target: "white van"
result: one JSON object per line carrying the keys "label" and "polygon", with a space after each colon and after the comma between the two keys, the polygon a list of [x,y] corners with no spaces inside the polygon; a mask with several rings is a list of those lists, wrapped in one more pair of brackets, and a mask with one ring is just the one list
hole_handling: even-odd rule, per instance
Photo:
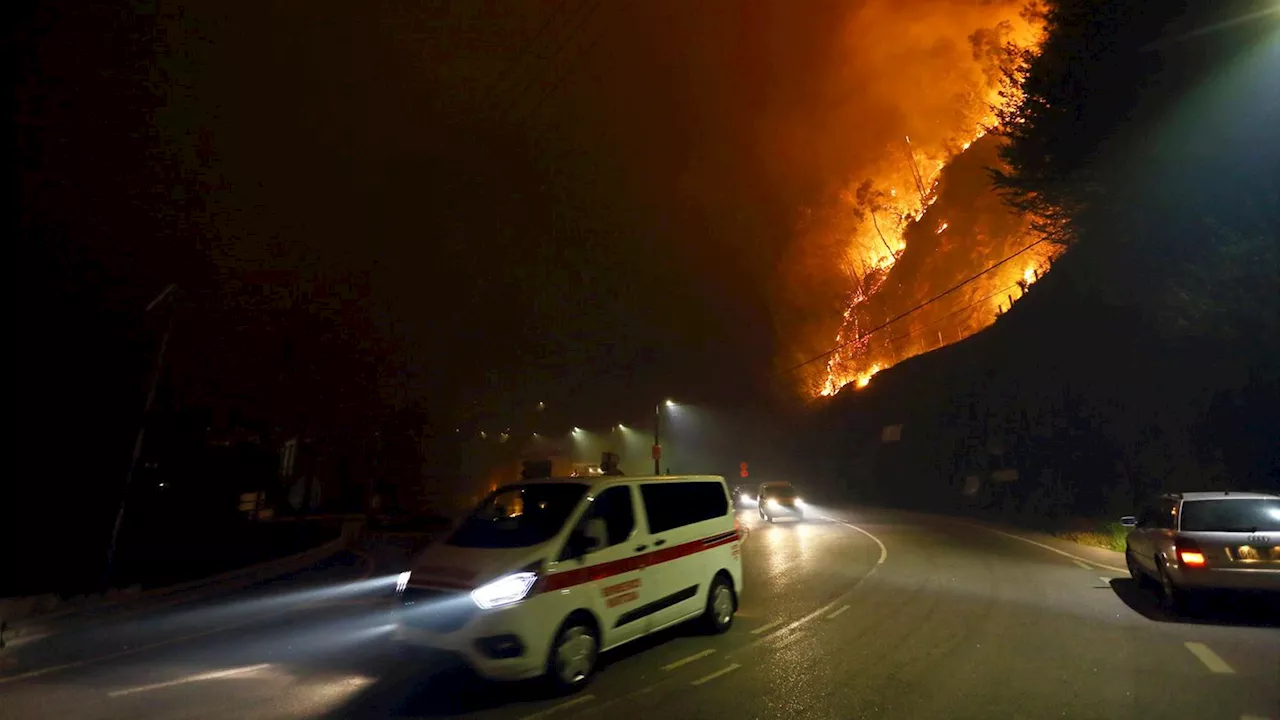
{"label": "white van", "polygon": [[546,675],[564,690],[586,684],[601,652],[675,624],[701,617],[710,632],[724,632],[731,626],[742,589],[741,539],[724,479],[717,476],[622,477],[600,476],[523,481],[494,490],[446,539],[428,548],[400,578],[397,639],[460,654],[482,677],[510,680]]}

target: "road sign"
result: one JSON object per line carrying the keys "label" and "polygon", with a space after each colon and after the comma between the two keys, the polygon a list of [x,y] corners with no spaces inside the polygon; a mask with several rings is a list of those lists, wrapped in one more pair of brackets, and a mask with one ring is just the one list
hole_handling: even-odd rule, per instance
{"label": "road sign", "polygon": [[660,445],[655,443],[652,447],[651,455],[654,460],[660,460],[662,456],[662,449]]}
{"label": "road sign", "polygon": [[747,478],[749,475],[748,463],[744,461],[740,463],[740,477]]}

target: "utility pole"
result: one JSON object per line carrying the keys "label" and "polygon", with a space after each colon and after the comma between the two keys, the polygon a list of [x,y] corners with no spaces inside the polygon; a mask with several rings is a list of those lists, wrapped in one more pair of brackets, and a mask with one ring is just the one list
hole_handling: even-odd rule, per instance
{"label": "utility pole", "polygon": [[[129,492],[143,445],[147,422],[157,391],[166,351],[174,321],[174,313],[171,311],[159,345],[146,398],[143,406],[142,417],[135,441],[108,547],[103,583],[104,590],[109,587],[117,546],[118,537],[122,524]],[[170,284],[146,306],[144,313],[149,312],[173,293],[178,287],[174,284]]]}
{"label": "utility pole", "polygon": [[661,475],[660,465],[661,457],[660,431],[662,402],[655,403],[654,424],[654,443],[653,447],[654,475],[656,476]]}

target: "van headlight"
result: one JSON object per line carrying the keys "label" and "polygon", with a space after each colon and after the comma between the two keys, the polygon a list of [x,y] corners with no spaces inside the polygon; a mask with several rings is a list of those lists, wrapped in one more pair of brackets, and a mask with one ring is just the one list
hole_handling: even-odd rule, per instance
{"label": "van headlight", "polygon": [[510,574],[493,581],[471,591],[470,595],[473,601],[482,609],[491,609],[516,603],[527,596],[537,579],[537,573],[525,571]]}
{"label": "van headlight", "polygon": [[802,498],[796,497],[794,503],[798,507],[803,507],[807,504],[805,502]]}
{"label": "van headlight", "polygon": [[771,499],[767,501],[767,506],[771,509],[776,509],[780,507],[780,503],[777,500]]}

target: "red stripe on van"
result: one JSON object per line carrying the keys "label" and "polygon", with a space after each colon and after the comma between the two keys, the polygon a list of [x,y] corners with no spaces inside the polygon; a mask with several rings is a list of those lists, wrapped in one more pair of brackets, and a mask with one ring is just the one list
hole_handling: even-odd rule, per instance
{"label": "red stripe on van", "polygon": [[563,589],[667,562],[738,541],[741,535],[733,531],[703,538],[667,548],[663,548],[637,556],[562,572],[546,576],[542,585],[542,591],[551,591]]}

